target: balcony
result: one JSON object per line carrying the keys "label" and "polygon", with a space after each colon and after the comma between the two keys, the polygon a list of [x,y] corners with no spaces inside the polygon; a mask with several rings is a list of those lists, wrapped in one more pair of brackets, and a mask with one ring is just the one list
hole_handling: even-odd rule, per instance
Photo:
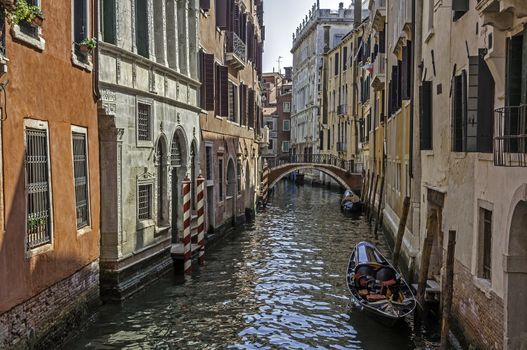
{"label": "balcony", "polygon": [[384,89],[385,85],[385,54],[381,53],[379,53],[376,58],[373,64],[373,69],[372,82],[371,84],[373,88],[377,91]]}
{"label": "balcony", "polygon": [[527,16],[527,2],[524,0],[478,0],[476,8],[483,17],[484,25],[491,25],[500,30],[508,30],[512,28],[514,21],[514,17],[521,18]]}
{"label": "balcony", "polygon": [[232,32],[226,32],[226,48],[225,55],[226,63],[232,66],[234,69],[239,70],[243,69],[245,67],[247,60],[247,55],[246,44],[242,40],[236,33]]}
{"label": "balcony", "polygon": [[376,31],[381,31],[384,26],[386,14],[386,0],[370,0],[369,8],[371,16],[372,26]]}
{"label": "balcony", "polygon": [[347,106],[346,104],[342,104],[337,106],[337,113],[339,116],[344,115],[348,114],[347,113]]}
{"label": "balcony", "polygon": [[522,106],[506,107],[495,110],[494,131],[494,162],[496,166],[511,167],[527,167],[527,105],[520,105]]}

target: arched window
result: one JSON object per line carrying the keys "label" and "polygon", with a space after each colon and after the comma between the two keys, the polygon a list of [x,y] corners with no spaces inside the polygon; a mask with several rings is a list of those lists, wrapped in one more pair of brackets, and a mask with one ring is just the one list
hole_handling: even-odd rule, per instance
{"label": "arched window", "polygon": [[168,220],[167,195],[167,145],[164,137],[161,137],[158,142],[156,152],[157,180],[158,187],[157,190],[158,205],[157,212],[157,225],[162,226],[166,224]]}
{"label": "arched window", "polygon": [[234,163],[232,159],[230,159],[228,164],[227,171],[227,197],[231,197],[235,195],[236,181],[236,177]]}

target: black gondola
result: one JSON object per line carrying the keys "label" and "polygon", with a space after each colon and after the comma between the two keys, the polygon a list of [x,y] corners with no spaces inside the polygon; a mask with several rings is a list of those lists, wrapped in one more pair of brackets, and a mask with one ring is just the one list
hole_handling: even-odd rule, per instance
{"label": "black gondola", "polygon": [[352,190],[348,189],[344,192],[342,199],[341,200],[341,210],[345,212],[352,213],[360,212],[362,209],[362,202],[360,201],[360,197],[355,194]]}
{"label": "black gondola", "polygon": [[399,273],[380,253],[373,244],[366,242],[360,242],[355,248],[350,258],[347,275],[347,283],[355,303],[358,307],[374,317],[384,324],[389,326],[393,326],[412,312],[416,306],[415,296],[409,286]]}

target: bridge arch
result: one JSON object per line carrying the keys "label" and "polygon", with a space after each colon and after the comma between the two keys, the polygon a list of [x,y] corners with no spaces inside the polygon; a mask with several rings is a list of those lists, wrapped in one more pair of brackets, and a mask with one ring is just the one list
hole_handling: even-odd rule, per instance
{"label": "bridge arch", "polygon": [[304,164],[288,164],[275,167],[270,169],[269,178],[269,188],[273,187],[281,180],[290,174],[296,171],[301,170],[314,169],[327,175],[333,179],[338,183],[345,188],[350,188],[356,192],[360,192],[362,185],[362,176],[359,174],[352,174],[336,166],[328,165],[306,163]]}

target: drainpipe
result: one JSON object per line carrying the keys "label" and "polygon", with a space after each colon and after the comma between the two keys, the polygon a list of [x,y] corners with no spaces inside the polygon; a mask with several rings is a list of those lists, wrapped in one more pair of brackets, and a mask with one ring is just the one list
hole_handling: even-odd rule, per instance
{"label": "drainpipe", "polygon": [[[101,96],[99,88],[99,61],[100,47],[98,43],[94,52],[93,58],[94,60],[94,67],[92,75],[93,87],[93,93],[94,101],[96,102],[100,100]],[[98,40],[102,37],[100,35],[99,24],[99,0],[94,1],[93,22],[94,34],[96,33]]]}

